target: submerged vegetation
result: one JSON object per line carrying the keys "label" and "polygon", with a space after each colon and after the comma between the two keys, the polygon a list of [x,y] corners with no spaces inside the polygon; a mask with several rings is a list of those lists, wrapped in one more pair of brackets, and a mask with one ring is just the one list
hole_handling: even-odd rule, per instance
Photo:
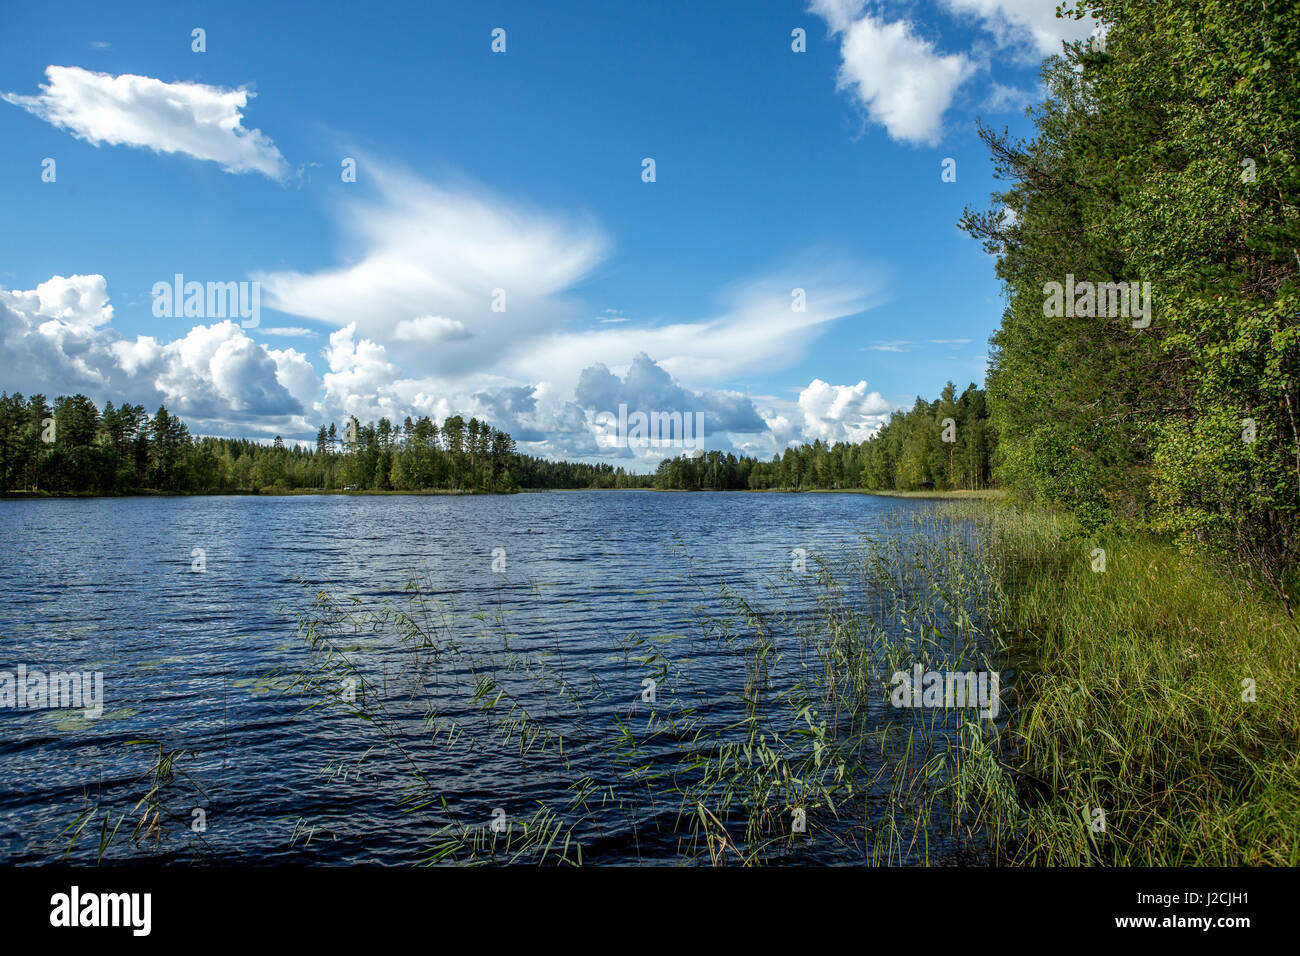
{"label": "submerged vegetation", "polygon": [[[328,769],[333,778],[405,767],[402,801],[423,839],[412,847],[411,862],[701,862],[744,865],[786,861],[919,863],[978,851],[979,838],[962,826],[963,805],[940,799],[946,763],[960,736],[981,737],[974,711],[882,711],[891,673],[906,665],[977,667],[987,642],[974,614],[985,598],[961,538],[929,526],[910,536],[891,531],[848,560],[853,581],[839,580],[826,560],[773,584],[774,594],[746,595],[723,588],[720,613],[709,611],[720,595],[702,592],[691,635],[626,635],[616,641],[625,676],[601,679],[535,645],[523,650],[507,619],[479,613],[467,621],[430,600],[417,584],[403,601],[369,609],[319,591],[298,622],[310,651],[310,666],[289,678],[288,693],[302,696],[306,709],[357,722],[368,734],[358,753]],[[402,652],[394,659],[344,651],[363,632]],[[476,798],[447,783],[453,766],[474,775]],[[945,575],[914,574],[912,563],[949,570]],[[877,595],[867,606],[855,596]]]}
{"label": "submerged vegetation", "polygon": [[[813,860],[883,864],[977,861],[1016,865],[1297,865],[1300,855],[1300,630],[1260,585],[1149,536],[1091,539],[1074,517],[982,503],[949,506],[913,527],[863,541],[861,552],[814,562],[794,593],[726,598],[732,615],[699,617],[699,633],[720,644],[734,667],[733,693],[710,697],[696,689],[691,666],[654,638],[630,637],[623,650],[634,670],[628,683],[580,689],[557,670],[503,646],[494,663],[461,674],[479,709],[472,718],[451,697],[427,696],[422,736],[375,719],[391,701],[340,702],[348,674],[374,694],[376,682],[337,649],[343,634],[391,625],[409,647],[453,669],[460,645],[429,623],[429,606],[413,592],[418,617],[394,609],[359,615],[321,594],[301,625],[321,669],[297,680],[295,690],[375,726],[411,769],[410,807],[432,814],[426,861],[581,861],[585,838],[634,844],[636,858],[748,864]],[[460,741],[473,721],[475,744],[517,753],[533,778],[564,780],[566,797],[538,801],[540,816],[518,829],[463,821],[465,805],[439,783],[427,741]],[[889,707],[891,674],[922,668],[1001,672],[1004,712],[997,720],[954,707],[912,711]],[[644,681],[655,681],[657,701],[644,700]]]}

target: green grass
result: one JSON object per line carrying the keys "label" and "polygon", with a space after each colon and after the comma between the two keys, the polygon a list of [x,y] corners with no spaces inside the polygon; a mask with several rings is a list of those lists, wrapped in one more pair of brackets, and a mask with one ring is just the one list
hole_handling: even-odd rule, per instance
{"label": "green grass", "polygon": [[844,489],[848,491],[886,497],[911,498],[946,500],[998,500],[1004,496],[1005,492],[999,489],[964,490],[966,489],[904,491],[888,490]]}
{"label": "green grass", "polygon": [[[1300,630],[1268,593],[1243,574],[1150,537],[1131,535],[1093,541],[1078,536],[1067,520],[1043,512],[994,506],[983,516],[990,558],[1002,593],[997,624],[1017,672],[1014,717],[1000,744],[1013,761],[1018,797],[994,813],[1010,863],[1066,865],[1297,865],[1300,861],[1300,676]],[[1105,571],[1093,571],[1093,548],[1105,550]],[[1093,828],[1094,807],[1104,812],[1104,831]],[[1254,681],[1255,701],[1243,700],[1245,680]]]}

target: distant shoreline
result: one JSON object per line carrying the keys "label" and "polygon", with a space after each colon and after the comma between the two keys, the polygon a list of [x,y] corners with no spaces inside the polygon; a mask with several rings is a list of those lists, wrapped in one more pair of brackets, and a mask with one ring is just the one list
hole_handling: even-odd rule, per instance
{"label": "distant shoreline", "polygon": [[[532,488],[509,492],[497,492],[441,489],[401,490],[360,489],[356,490],[330,489],[238,490],[211,492],[169,492],[146,489],[128,493],[13,491],[0,494],[0,500],[20,500],[120,498],[256,497],[333,496],[506,496],[517,494],[600,491],[605,492],[645,491],[665,493],[700,494],[718,493],[721,489],[701,489],[697,491],[681,489],[635,488]],[[725,489],[731,492],[762,494],[771,493],[798,494],[855,494],[886,497],[940,500],[977,500],[1002,498],[1005,492],[999,489],[937,491],[933,490],[902,491],[855,488],[818,488],[796,489],[769,488],[765,489]]]}

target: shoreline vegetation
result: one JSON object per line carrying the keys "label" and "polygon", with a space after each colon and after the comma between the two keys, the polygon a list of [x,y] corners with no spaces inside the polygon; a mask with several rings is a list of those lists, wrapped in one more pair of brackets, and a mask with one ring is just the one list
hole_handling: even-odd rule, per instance
{"label": "shoreline vegetation", "polygon": [[320,426],[315,445],[287,444],[278,436],[270,443],[224,437],[192,436],[185,423],[162,406],[151,418],[141,405],[106,403],[101,411],[86,395],[59,396],[51,409],[44,395],[0,394],[0,496],[29,493],[122,495],[171,493],[428,492],[503,493],[532,490],[652,488],[658,490],[980,490],[990,488],[995,441],[990,433],[984,392],[971,384],[959,397],[950,381],[933,403],[918,397],[910,410],[897,410],[875,434],[862,442],[814,442],[791,446],[768,460],[703,449],[664,458],[653,473],[634,473],[608,463],[556,461],[518,453],[514,438],[486,422],[451,415],[440,425],[426,416],[396,424],[385,418],[364,425],[353,416],[341,431],[335,423]]}
{"label": "shoreline vegetation", "polygon": [[1016,678],[1012,717],[999,746],[1010,762],[1002,778],[977,779],[973,785],[984,795],[991,832],[1011,835],[1009,862],[1034,865],[1211,866],[1300,866],[1300,627],[1266,584],[1230,559],[1193,553],[1158,535],[1117,529],[1089,533],[1077,520],[1056,510],[985,504],[986,542],[1001,593],[995,625]]}
{"label": "shoreline vegetation", "polygon": [[[330,496],[458,496],[527,493],[652,491],[678,493],[687,489],[649,487],[640,488],[539,488],[517,489],[511,492],[475,491],[452,489],[381,490],[375,489],[292,489],[249,491],[175,491],[167,492],[145,489],[122,493],[109,493],[85,491],[51,492],[34,490],[10,491],[0,499],[62,499],[157,497],[199,497],[212,496],[257,497]],[[814,494],[853,494],[884,497],[953,501],[968,500],[1000,499],[1006,494],[1005,490],[994,488],[977,490],[953,489],[944,491],[926,490],[907,491],[847,487],[843,488],[801,488],[734,489],[743,493]]]}
{"label": "shoreline vegetation", "polygon": [[[475,673],[473,695],[486,705],[480,727],[440,726],[447,742],[459,733],[569,779],[568,791],[613,804],[635,819],[650,805],[678,807],[668,836],[680,861],[752,864],[798,862],[804,832],[850,861],[884,864],[1183,866],[1300,866],[1300,628],[1266,586],[1223,560],[1192,553],[1157,535],[1114,529],[1096,533],[1062,509],[998,500],[941,501],[937,510],[895,518],[852,553],[809,556],[809,571],[785,582],[818,598],[812,619],[782,612],[779,589],[764,606],[723,588],[724,611],[699,626],[745,662],[745,687],[702,710],[681,688],[693,686],[688,662],[673,645],[648,636],[630,637],[623,653],[659,684],[660,701],[602,731],[590,707],[626,689],[600,687],[579,695],[541,658],[513,653]],[[390,700],[352,707],[334,688],[365,670],[343,650],[351,633],[392,624],[435,663],[458,646],[453,625],[428,628],[429,604],[416,583],[407,602],[340,614],[349,600],[316,590],[314,606],[297,614],[314,666],[286,678],[307,707],[329,707],[364,727],[383,726]],[[577,842],[585,804],[541,801],[537,818],[498,837],[458,823],[453,795],[439,792],[422,742],[380,729],[374,743],[394,748],[414,770],[419,806],[440,808],[428,823],[440,839],[425,849],[424,862],[582,862]],[[878,707],[890,697],[890,674],[915,667],[1002,673],[1003,720],[945,707],[916,712]],[[575,705],[565,721],[540,718],[557,692]],[[740,715],[722,731],[708,721],[734,695]],[[789,824],[793,813],[806,823],[802,833]],[[667,738],[671,757],[653,750]]]}

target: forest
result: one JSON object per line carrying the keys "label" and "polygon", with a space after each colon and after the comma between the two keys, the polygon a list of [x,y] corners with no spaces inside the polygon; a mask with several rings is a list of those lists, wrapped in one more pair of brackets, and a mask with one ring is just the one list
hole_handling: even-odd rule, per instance
{"label": "forest", "polygon": [[141,405],[106,403],[102,411],[84,394],[57,398],[52,409],[43,395],[0,394],[0,490],[64,493],[128,494],[143,491],[176,493],[277,492],[296,490],[443,490],[507,492],[519,489],[520,460],[512,437],[475,418],[449,417],[440,426],[425,416],[396,426],[386,418],[364,426],[354,417],[340,431],[335,423],[320,427],[314,447],[285,442],[278,436],[270,444],[228,437],[193,436],[183,421],[162,407],[151,417]]}
{"label": "forest", "polygon": [[396,425],[386,418],[363,425],[354,417],[340,430],[335,423],[320,427],[314,445],[192,435],[185,423],[162,406],[151,417],[141,405],[106,403],[101,410],[86,395],[60,396],[51,408],[44,395],[0,394],[0,491],[125,494],[143,491],[178,493],[278,492],[304,490],[513,492],[518,490],[655,488],[663,490],[952,489],[989,487],[992,447],[983,392],[971,385],[958,398],[950,382],[934,403],[918,398],[912,410],[896,412],[874,437],[859,443],[802,443],[767,461],[714,451],[665,459],[653,474],[638,473],[607,463],[555,461],[519,453],[511,435],[475,418],[449,417],[440,425],[425,416]]}
{"label": "forest", "polygon": [[[992,345],[987,381],[990,427],[998,439],[995,478],[1022,496],[1064,506],[1091,528],[1123,524],[1170,536],[1189,546],[1233,555],[1260,569],[1279,586],[1300,558],[1300,288],[1300,108],[1300,39],[1294,4],[1249,0],[1210,3],[1097,0],[1077,7],[1108,24],[1103,41],[1074,45],[1067,56],[1050,58],[1041,71],[1048,98],[1031,112],[1037,135],[1027,142],[981,126],[997,174],[1007,185],[985,210],[967,209],[960,223],[996,256],[1008,303]],[[1142,320],[1096,308],[1095,294],[1120,282],[1150,290]],[[1074,309],[1055,308],[1054,293],[1073,282],[1077,297]]]}
{"label": "forest", "polygon": [[817,441],[788,447],[769,461],[711,451],[694,458],[687,455],[663,460],[654,475],[654,488],[680,490],[812,490],[852,489],[875,490],[977,490],[990,487],[994,439],[988,425],[988,413],[984,392],[972,384],[958,397],[950,381],[935,401],[927,402],[919,396],[910,411],[895,411],[875,435],[859,443]]}

